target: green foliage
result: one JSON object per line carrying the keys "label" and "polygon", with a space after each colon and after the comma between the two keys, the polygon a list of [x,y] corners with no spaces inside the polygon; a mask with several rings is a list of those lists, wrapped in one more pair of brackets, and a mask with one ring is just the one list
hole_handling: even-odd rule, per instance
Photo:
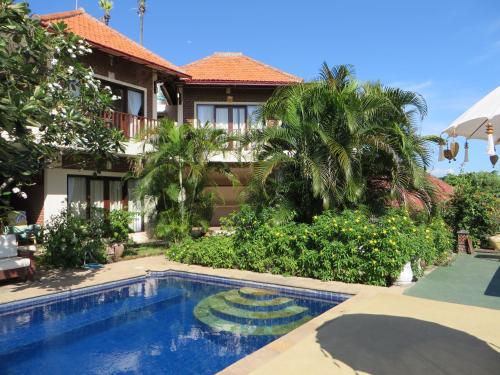
{"label": "green foliage", "polygon": [[176,241],[190,233],[193,226],[206,228],[211,218],[213,202],[215,198],[214,194],[206,189],[210,173],[216,172],[225,176],[235,183],[235,179],[225,163],[209,162],[214,155],[226,152],[231,138],[222,130],[208,126],[194,127],[188,124],[177,126],[173,121],[162,121],[158,127],[142,134],[146,144],[143,155],[136,160],[134,175],[140,180],[137,191],[140,198],[149,197],[155,197],[157,215],[156,220],[156,235],[164,240]]}
{"label": "green foliage", "polygon": [[82,157],[79,167],[84,168],[99,169],[118,151],[122,149],[120,132],[106,127],[102,119],[102,113],[113,105],[111,93],[101,89],[99,81],[93,78],[93,72],[77,59],[92,52],[88,43],[68,31],[64,23],[53,24],[49,30],[41,26],[40,21],[29,17],[29,10],[26,2],[15,3],[11,0],[0,0],[0,128],[2,135],[0,140],[0,196],[1,216],[5,215],[12,193],[12,189],[18,190],[23,186],[31,183],[40,170],[60,156],[60,146],[64,146],[65,154],[75,152],[92,157]]}
{"label": "green foliage", "polygon": [[214,235],[198,240],[187,239],[180,244],[171,246],[167,251],[167,255],[169,259],[176,261],[207,266],[222,268],[232,268],[236,263],[236,258],[231,237],[222,235]]}
{"label": "green foliage", "polygon": [[[375,218],[359,210],[355,211],[347,210],[339,214],[329,211],[314,217],[311,224],[296,223],[290,220],[276,220],[276,210],[269,208],[257,212],[245,205],[240,211],[229,216],[225,221],[226,228],[232,232],[231,241],[227,241],[227,248],[219,249],[227,260],[223,267],[228,267],[287,275],[293,275],[316,278],[323,280],[334,280],[379,285],[389,285],[397,278],[405,263],[412,261],[414,271],[418,276],[422,271],[422,266],[445,260],[449,254],[452,246],[451,232],[441,219],[435,219],[429,223],[421,224],[415,223],[403,210],[394,210],[380,217]],[[209,239],[205,238],[197,241],[191,241],[176,246],[174,252],[167,254],[179,261],[217,267],[210,259],[215,255],[206,251],[205,242]]]}
{"label": "green foliage", "polygon": [[168,210],[160,212],[157,216],[157,219],[155,227],[155,237],[163,239],[169,242],[177,243],[189,237],[191,230],[191,226],[187,220],[181,218],[175,210]]}
{"label": "green foliage", "polygon": [[128,242],[128,235],[131,231],[128,225],[132,222],[134,214],[131,212],[123,210],[111,210],[107,215],[105,235],[106,238],[113,242]]}
{"label": "green foliage", "polygon": [[453,185],[455,190],[453,198],[447,203],[444,209],[444,218],[453,230],[455,234],[460,230],[468,230],[475,246],[489,247],[487,237],[500,232],[500,177],[495,173],[478,172],[445,177],[445,181]]}
{"label": "green foliage", "polygon": [[294,208],[300,221],[310,222],[310,218],[324,209],[354,207],[362,203],[378,210],[390,201],[396,200],[403,206],[412,202],[405,198],[409,192],[415,195],[430,209],[433,203],[432,188],[426,178],[425,167],[429,165],[431,155],[427,143],[435,138],[420,136],[415,122],[426,115],[426,104],[422,97],[415,93],[372,83],[363,84],[356,80],[351,67],[342,65],[330,69],[325,63],[318,80],[280,88],[263,106],[261,112],[262,120],[282,124],[255,130],[247,137],[246,142],[255,145],[257,163],[254,169],[254,178],[248,193],[252,200],[263,205],[283,203]]}
{"label": "green foliage", "polygon": [[44,255],[44,259],[47,264],[58,267],[70,268],[83,266],[85,260],[87,262],[105,262],[105,245],[102,239],[104,235],[104,231],[105,225],[103,215],[98,214],[92,215],[92,220],[86,220],[63,212],[57,216],[46,226],[44,231],[46,251]]}

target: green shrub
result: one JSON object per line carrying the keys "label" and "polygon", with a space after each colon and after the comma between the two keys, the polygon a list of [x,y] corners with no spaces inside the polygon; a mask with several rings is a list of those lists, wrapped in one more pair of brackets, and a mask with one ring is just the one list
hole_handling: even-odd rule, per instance
{"label": "green shrub", "polygon": [[173,244],[167,251],[167,256],[170,260],[193,264],[222,268],[234,268],[236,264],[236,259],[231,237],[222,235],[215,235],[196,240],[188,238],[180,244]]}
{"label": "green shrub", "polygon": [[418,275],[422,273],[423,267],[449,255],[452,245],[452,239],[450,231],[441,219],[435,219],[429,223],[417,224],[403,210],[394,210],[381,217],[375,218],[361,211],[347,210],[339,214],[327,212],[314,218],[312,224],[301,224],[290,221],[277,221],[272,209],[265,209],[259,212],[254,212],[248,207],[243,207],[241,211],[230,216],[225,223],[232,232],[231,237],[216,238],[210,237],[195,241],[189,240],[171,249],[170,258],[178,261],[217,267],[232,267],[259,272],[266,272],[356,283],[379,285],[390,285],[399,275],[405,263],[412,262],[414,272]]}
{"label": "green shrub", "polygon": [[64,212],[54,218],[45,228],[45,243],[46,251],[44,257],[45,263],[58,267],[70,268],[71,267],[79,267],[83,265],[84,261],[105,263],[105,247],[102,238],[104,234],[104,219],[102,215],[93,215],[92,219],[88,221]]}
{"label": "green shrub", "polygon": [[155,228],[155,236],[171,243],[178,243],[183,240],[188,238],[191,232],[191,226],[190,222],[186,217],[183,221],[174,210],[166,210],[158,214],[156,223]]}
{"label": "green shrub", "polygon": [[459,230],[468,230],[474,245],[474,246],[489,247],[487,238],[491,235],[500,232],[500,176],[495,172],[490,173],[486,172],[478,172],[446,176],[444,180],[453,186],[455,190],[453,198],[445,205],[443,215],[445,220],[453,230],[455,237]]}
{"label": "green shrub", "polygon": [[106,225],[105,236],[106,237],[113,242],[128,242],[128,235],[131,231],[129,225],[132,221],[134,213],[128,211],[122,210],[113,210],[108,213]]}

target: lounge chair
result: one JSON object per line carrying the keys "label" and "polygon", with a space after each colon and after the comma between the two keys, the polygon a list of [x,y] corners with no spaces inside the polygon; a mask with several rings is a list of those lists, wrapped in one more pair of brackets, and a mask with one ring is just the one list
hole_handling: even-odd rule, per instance
{"label": "lounge chair", "polygon": [[34,249],[28,247],[18,248],[17,240],[15,234],[8,234],[6,235],[0,235],[0,280],[10,279],[11,278],[22,278],[26,281],[28,279],[33,280],[35,270]]}

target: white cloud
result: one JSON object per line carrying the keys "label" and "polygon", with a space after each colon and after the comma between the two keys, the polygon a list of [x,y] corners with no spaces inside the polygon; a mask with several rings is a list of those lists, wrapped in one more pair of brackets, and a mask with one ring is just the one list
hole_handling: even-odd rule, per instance
{"label": "white cloud", "polygon": [[186,40],[186,44],[192,44],[193,43],[192,40]]}
{"label": "white cloud", "polygon": [[402,88],[401,89],[409,91],[414,91],[418,92],[428,88],[432,86],[433,82],[432,80],[425,80],[427,81],[420,82],[400,81],[391,83],[387,86]]}

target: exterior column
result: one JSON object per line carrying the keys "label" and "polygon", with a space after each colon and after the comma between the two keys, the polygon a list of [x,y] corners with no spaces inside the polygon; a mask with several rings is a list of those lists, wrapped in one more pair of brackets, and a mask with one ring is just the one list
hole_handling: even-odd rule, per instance
{"label": "exterior column", "polygon": [[152,98],[152,119],[157,119],[157,95],[156,91],[157,89],[156,84],[157,78],[158,80],[158,75],[156,71],[153,71],[152,76],[153,85]]}
{"label": "exterior column", "polygon": [[[177,88],[177,122],[178,124],[182,124],[184,123],[183,112],[183,99],[184,101],[183,94],[183,87],[179,86]],[[180,99],[180,103],[179,101]]]}

